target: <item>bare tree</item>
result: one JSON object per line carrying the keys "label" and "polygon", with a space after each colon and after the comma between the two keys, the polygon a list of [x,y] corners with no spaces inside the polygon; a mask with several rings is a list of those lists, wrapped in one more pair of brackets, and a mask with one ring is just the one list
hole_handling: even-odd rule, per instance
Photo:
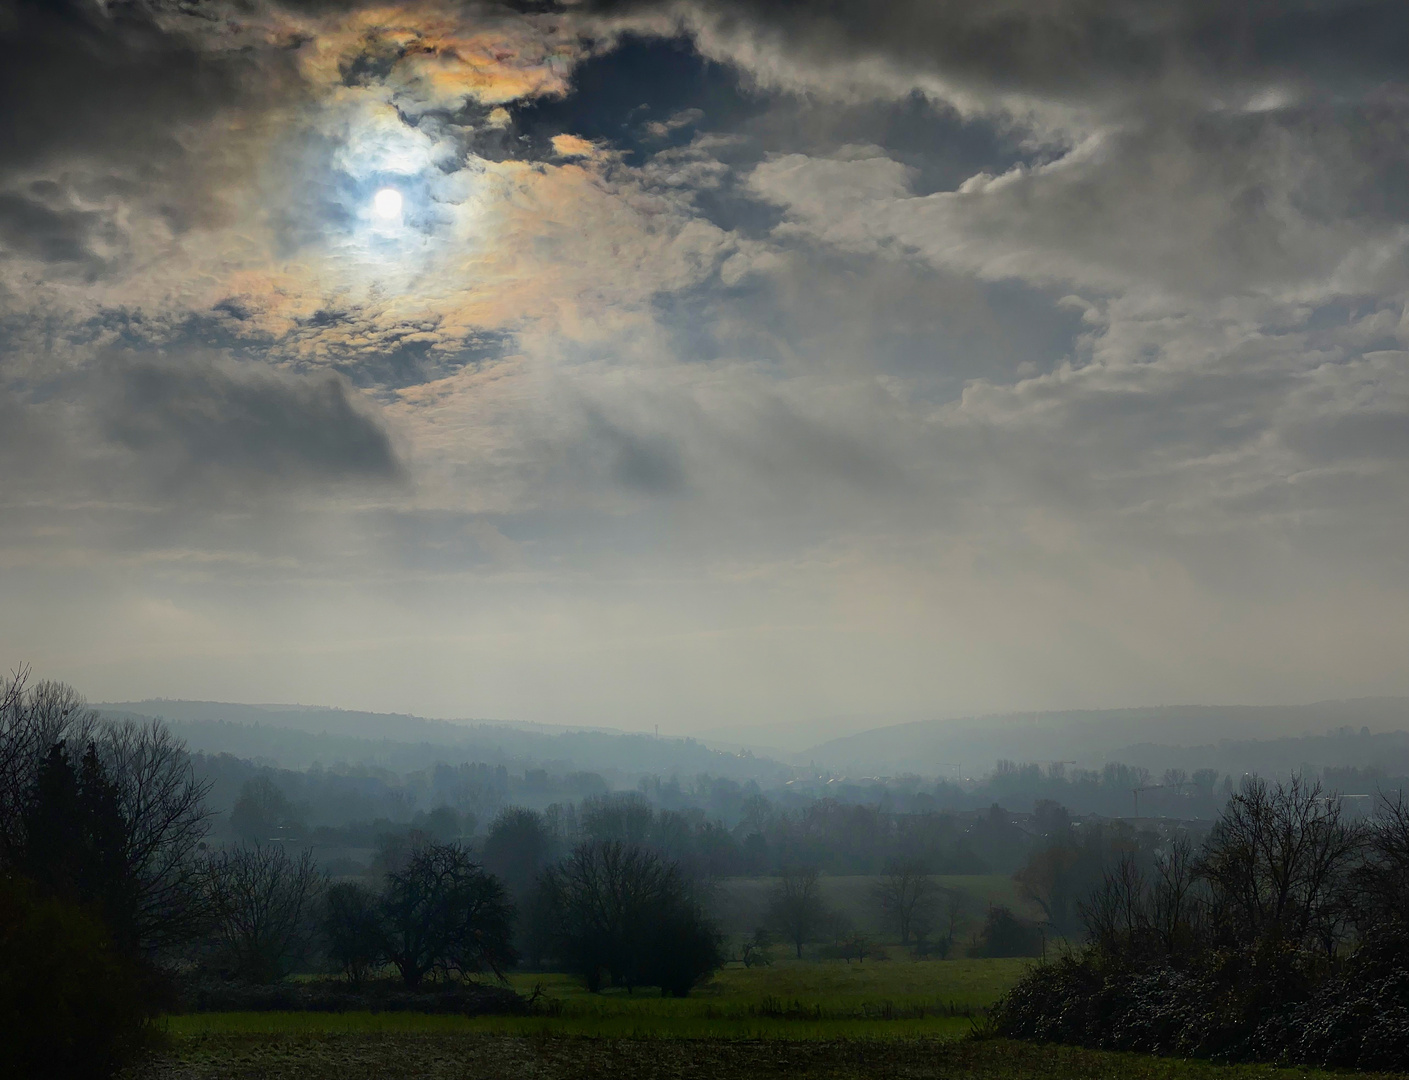
{"label": "bare tree", "polygon": [[939,896],[938,888],[924,861],[914,858],[889,859],[883,878],[873,886],[872,893],[880,907],[884,923],[898,932],[901,945],[908,945],[919,924],[931,924]]}
{"label": "bare tree", "polygon": [[284,977],[307,952],[312,940],[314,907],[323,883],[309,850],[294,859],[282,847],[254,844],[220,852],[211,862],[208,884],[215,917],[216,937],[220,954],[236,976],[251,982],[274,982]]}
{"label": "bare tree", "polygon": [[1099,886],[1078,906],[1090,940],[1108,951],[1124,950],[1141,934],[1148,923],[1145,878],[1132,855],[1126,854],[1120,857],[1114,867],[1105,873]]}
{"label": "bare tree", "polygon": [[1191,841],[1185,836],[1177,836],[1165,850],[1156,853],[1154,877],[1146,917],[1151,935],[1167,955],[1174,955],[1184,950],[1203,924],[1203,913],[1208,903],[1197,878],[1195,853]]}
{"label": "bare tree", "polygon": [[30,668],[22,666],[0,683],[0,857],[8,862],[14,859],[25,845],[23,825],[27,800],[47,754],[56,744],[65,743],[80,748],[92,739],[99,719],[75,690],[61,683],[43,681],[30,685]]}
{"label": "bare tree", "polygon": [[645,933],[657,911],[674,905],[677,897],[685,897],[689,890],[678,865],[643,847],[612,840],[585,842],[543,876],[543,887],[555,927],[553,936],[558,957],[583,978],[590,991],[601,989],[603,972],[612,984],[631,988],[643,978],[651,936]]}
{"label": "bare tree", "polygon": [[[949,887],[942,891],[942,901],[937,914],[937,925],[938,931],[934,948],[942,958],[948,959],[969,917],[970,896],[963,888]],[[929,928],[920,924],[917,928],[920,934],[919,940],[922,946],[926,944]]]}
{"label": "bare tree", "polygon": [[801,959],[803,945],[815,939],[827,922],[827,910],[821,895],[819,871],[812,867],[790,867],[784,869],[770,899],[768,920],[795,948],[797,957]]}
{"label": "bare tree", "polygon": [[1196,870],[1210,887],[1210,913],[1215,927],[1232,939],[1243,941],[1278,941],[1297,948],[1316,944],[1330,954],[1341,939],[1347,914],[1343,902],[1344,883],[1363,846],[1363,830],[1343,820],[1339,800],[1323,796],[1321,785],[1294,776],[1288,784],[1271,787],[1261,778],[1249,778],[1231,800],[1206,842]]}
{"label": "bare tree", "polygon": [[207,832],[210,814],[203,803],[209,784],[195,778],[184,745],[160,722],[105,724],[74,689],[56,682],[29,683],[29,671],[22,668],[0,685],[0,862],[13,863],[29,843],[25,834],[26,808],[45,760],[56,746],[68,746],[76,756],[92,745],[108,781],[114,786],[122,824],[115,854],[134,899],[134,945],[147,953],[194,936],[208,914],[203,904],[201,844]]}
{"label": "bare tree", "polygon": [[1374,928],[1392,927],[1401,932],[1409,928],[1409,806],[1401,792],[1392,797],[1382,794],[1378,806],[1378,814],[1367,830],[1365,861],[1352,872],[1352,890],[1354,897],[1354,918],[1363,934]]}
{"label": "bare tree", "polygon": [[142,725],[129,722],[103,727],[98,751],[119,792],[119,802],[126,829],[123,855],[136,889],[136,931],[141,945],[147,952],[192,938],[212,914],[200,901],[207,893],[200,887],[205,870],[201,851],[211,815],[205,804],[210,782],[196,778],[184,745],[157,721]]}

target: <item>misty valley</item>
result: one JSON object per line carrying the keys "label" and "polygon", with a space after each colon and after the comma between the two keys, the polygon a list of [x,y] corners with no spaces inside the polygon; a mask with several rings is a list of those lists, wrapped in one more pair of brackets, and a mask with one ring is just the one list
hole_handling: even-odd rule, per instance
{"label": "misty valley", "polygon": [[[986,771],[941,763],[942,774],[852,775],[826,745],[776,757],[656,735],[176,700],[89,707],[73,689],[20,671],[5,683],[0,718],[4,770],[5,974],[11,1050],[23,1068],[131,1076],[223,1076],[235,1059],[247,1075],[377,1075],[386,1060],[414,1061],[415,1075],[578,1075],[582,1065],[556,1039],[648,1040],[650,1049],[614,1049],[629,1074],[654,1075],[695,1040],[724,1043],[717,1074],[866,1075],[874,1068],[1023,1076],[1040,1064],[1007,1048],[1013,1039],[1071,1048],[1082,1071],[1126,1075],[1125,1050],[1198,1061],[1265,1062],[1393,1071],[1409,1067],[1398,988],[1404,985],[1409,887],[1409,732],[1384,728],[1409,712],[1406,701],[1331,703],[1303,718],[1375,720],[1273,739],[1223,740],[1210,756],[1265,769],[1182,768],[1209,748],[1145,743],[1130,749],[1152,765],[999,759]],[[1050,740],[1129,717],[1055,714],[1012,720]],[[928,732],[908,732],[932,754],[959,756]],[[488,1056],[473,1068],[456,1062],[457,1045]],[[757,1039],[780,1047],[766,1064],[752,1058]],[[872,744],[903,735],[879,728]]]}

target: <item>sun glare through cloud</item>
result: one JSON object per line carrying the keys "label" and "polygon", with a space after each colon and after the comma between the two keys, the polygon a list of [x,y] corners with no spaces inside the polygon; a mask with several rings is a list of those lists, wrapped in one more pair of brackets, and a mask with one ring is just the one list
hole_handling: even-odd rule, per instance
{"label": "sun glare through cloud", "polygon": [[403,195],[397,190],[389,187],[378,190],[373,199],[373,209],[377,217],[385,221],[392,221],[399,220],[402,214],[403,206]]}

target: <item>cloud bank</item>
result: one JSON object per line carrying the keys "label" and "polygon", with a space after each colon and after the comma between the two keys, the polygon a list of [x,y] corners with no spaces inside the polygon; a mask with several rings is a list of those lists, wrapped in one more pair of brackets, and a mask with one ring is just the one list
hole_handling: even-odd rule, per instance
{"label": "cloud bank", "polygon": [[[16,586],[0,620],[4,649],[108,697],[224,696],[687,729],[797,718],[852,723],[989,710],[1214,700],[1258,702],[1409,692],[1399,659],[1409,642],[1404,536],[1409,419],[1409,16],[1400,4],[1344,0],[1244,8],[1213,3],[721,2],[88,4],[14,4],[0,37],[0,438],[0,568]],[[400,216],[379,217],[372,196],[390,186],[403,196]]]}

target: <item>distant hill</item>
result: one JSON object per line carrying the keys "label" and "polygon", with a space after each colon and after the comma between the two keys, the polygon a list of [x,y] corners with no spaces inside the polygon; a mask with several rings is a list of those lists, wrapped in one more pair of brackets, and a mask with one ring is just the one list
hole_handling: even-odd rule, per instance
{"label": "distant hill", "polygon": [[545,768],[556,773],[590,771],[621,780],[639,775],[694,776],[702,773],[742,780],[779,781],[791,775],[792,769],[772,759],[711,748],[695,740],[590,728],[576,728],[492,721],[449,721],[410,716],[291,705],[253,705],[199,701],[152,700],[98,704],[93,706],[108,717],[163,718],[194,752],[225,753],[291,768],[306,768],[316,763],[370,764],[399,770],[425,768],[436,762],[479,762],[516,769]]}
{"label": "distant hill", "polygon": [[[997,760],[1005,758],[1025,762],[1074,761],[1079,767],[1096,767],[1113,760],[1155,768],[1212,766],[1229,772],[1234,766],[1223,748],[1227,742],[1240,742],[1238,770],[1255,767],[1270,772],[1285,761],[1290,769],[1304,763],[1346,765],[1372,762],[1317,760],[1307,754],[1336,752],[1342,756],[1359,744],[1340,739],[1302,742],[1306,736],[1324,736],[1344,728],[1358,736],[1364,728],[1374,735],[1409,729],[1409,697],[1323,702],[1299,706],[1196,706],[1011,714],[951,720],[927,720],[879,728],[821,743],[796,756],[801,760],[839,771],[899,774],[982,776],[992,771]],[[1265,757],[1261,765],[1242,764]],[[1275,751],[1265,743],[1283,742]]]}

